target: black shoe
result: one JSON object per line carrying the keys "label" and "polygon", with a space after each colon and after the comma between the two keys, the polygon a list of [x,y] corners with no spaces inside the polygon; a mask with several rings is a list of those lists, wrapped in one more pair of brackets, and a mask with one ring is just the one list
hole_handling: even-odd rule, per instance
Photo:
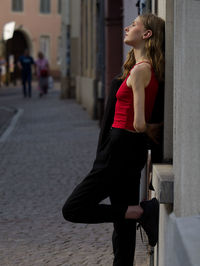
{"label": "black shoe", "polygon": [[148,201],[144,201],[140,203],[140,205],[144,211],[141,217],[138,221],[141,226],[142,226],[148,237],[149,242],[149,246],[150,244],[153,248],[157,243],[158,241],[158,232],[159,214],[159,204],[156,198],[151,199],[153,200]]}

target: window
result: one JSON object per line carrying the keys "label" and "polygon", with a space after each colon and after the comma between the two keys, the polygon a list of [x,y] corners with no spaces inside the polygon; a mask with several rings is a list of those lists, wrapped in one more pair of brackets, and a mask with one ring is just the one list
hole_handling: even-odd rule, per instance
{"label": "window", "polygon": [[42,35],[41,37],[40,35],[40,50],[49,61],[50,58],[50,37],[46,35]]}
{"label": "window", "polygon": [[47,14],[51,12],[51,5],[50,0],[40,0],[40,13],[42,13]]}
{"label": "window", "polygon": [[23,10],[23,0],[12,0],[12,11],[17,12],[22,12]]}
{"label": "window", "polygon": [[61,14],[62,4],[62,2],[61,4],[62,0],[58,0],[58,14]]}

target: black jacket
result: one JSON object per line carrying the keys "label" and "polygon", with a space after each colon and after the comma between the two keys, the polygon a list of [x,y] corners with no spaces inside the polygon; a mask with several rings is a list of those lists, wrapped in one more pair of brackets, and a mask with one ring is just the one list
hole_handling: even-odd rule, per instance
{"label": "black jacket", "polygon": [[[108,135],[114,119],[115,106],[116,102],[116,94],[119,88],[122,83],[122,79],[118,79],[118,76],[112,80],[109,93],[103,118],[101,125],[97,150],[97,155],[99,151],[100,151],[103,144]],[[164,85],[160,83],[159,87],[158,92],[154,106],[153,113],[152,111],[151,123],[160,123],[164,121]],[[163,156],[163,135],[162,133],[162,138],[160,143],[159,145],[154,143],[148,139],[148,145],[152,152],[152,161],[153,163],[157,163],[162,162]]]}

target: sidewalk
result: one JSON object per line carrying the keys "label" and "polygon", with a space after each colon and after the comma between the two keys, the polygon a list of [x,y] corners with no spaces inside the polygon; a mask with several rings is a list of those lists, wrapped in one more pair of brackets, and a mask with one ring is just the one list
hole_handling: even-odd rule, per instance
{"label": "sidewalk", "polygon": [[[33,97],[29,99],[23,99],[20,88],[0,88],[0,105],[3,109],[2,114],[17,109],[23,110],[13,130],[0,145],[0,192],[1,196],[0,207],[0,230],[1,234],[0,247],[0,265],[47,266],[83,266],[108,266],[112,265],[112,248],[111,244],[112,224],[89,225],[68,223],[62,218],[61,208],[74,186],[80,182],[90,169],[95,155],[98,135],[98,122],[91,120],[85,111],[73,100],[59,100],[59,85],[45,97],[39,99],[37,90],[33,90]],[[141,243],[138,231],[136,255],[137,266],[147,266],[145,245]],[[11,119],[10,115],[5,114],[2,120]]]}

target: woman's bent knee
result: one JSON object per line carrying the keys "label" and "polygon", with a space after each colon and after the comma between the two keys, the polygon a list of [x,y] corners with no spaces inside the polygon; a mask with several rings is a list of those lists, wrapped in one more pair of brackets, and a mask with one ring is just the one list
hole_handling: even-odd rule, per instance
{"label": "woman's bent knee", "polygon": [[76,223],[78,223],[80,219],[80,212],[81,206],[79,206],[76,204],[70,203],[68,200],[64,205],[62,209],[62,213],[65,220]]}
{"label": "woman's bent knee", "polygon": [[72,209],[69,204],[66,203],[63,207],[62,209],[62,213],[65,220],[73,222],[74,218],[73,210]]}

